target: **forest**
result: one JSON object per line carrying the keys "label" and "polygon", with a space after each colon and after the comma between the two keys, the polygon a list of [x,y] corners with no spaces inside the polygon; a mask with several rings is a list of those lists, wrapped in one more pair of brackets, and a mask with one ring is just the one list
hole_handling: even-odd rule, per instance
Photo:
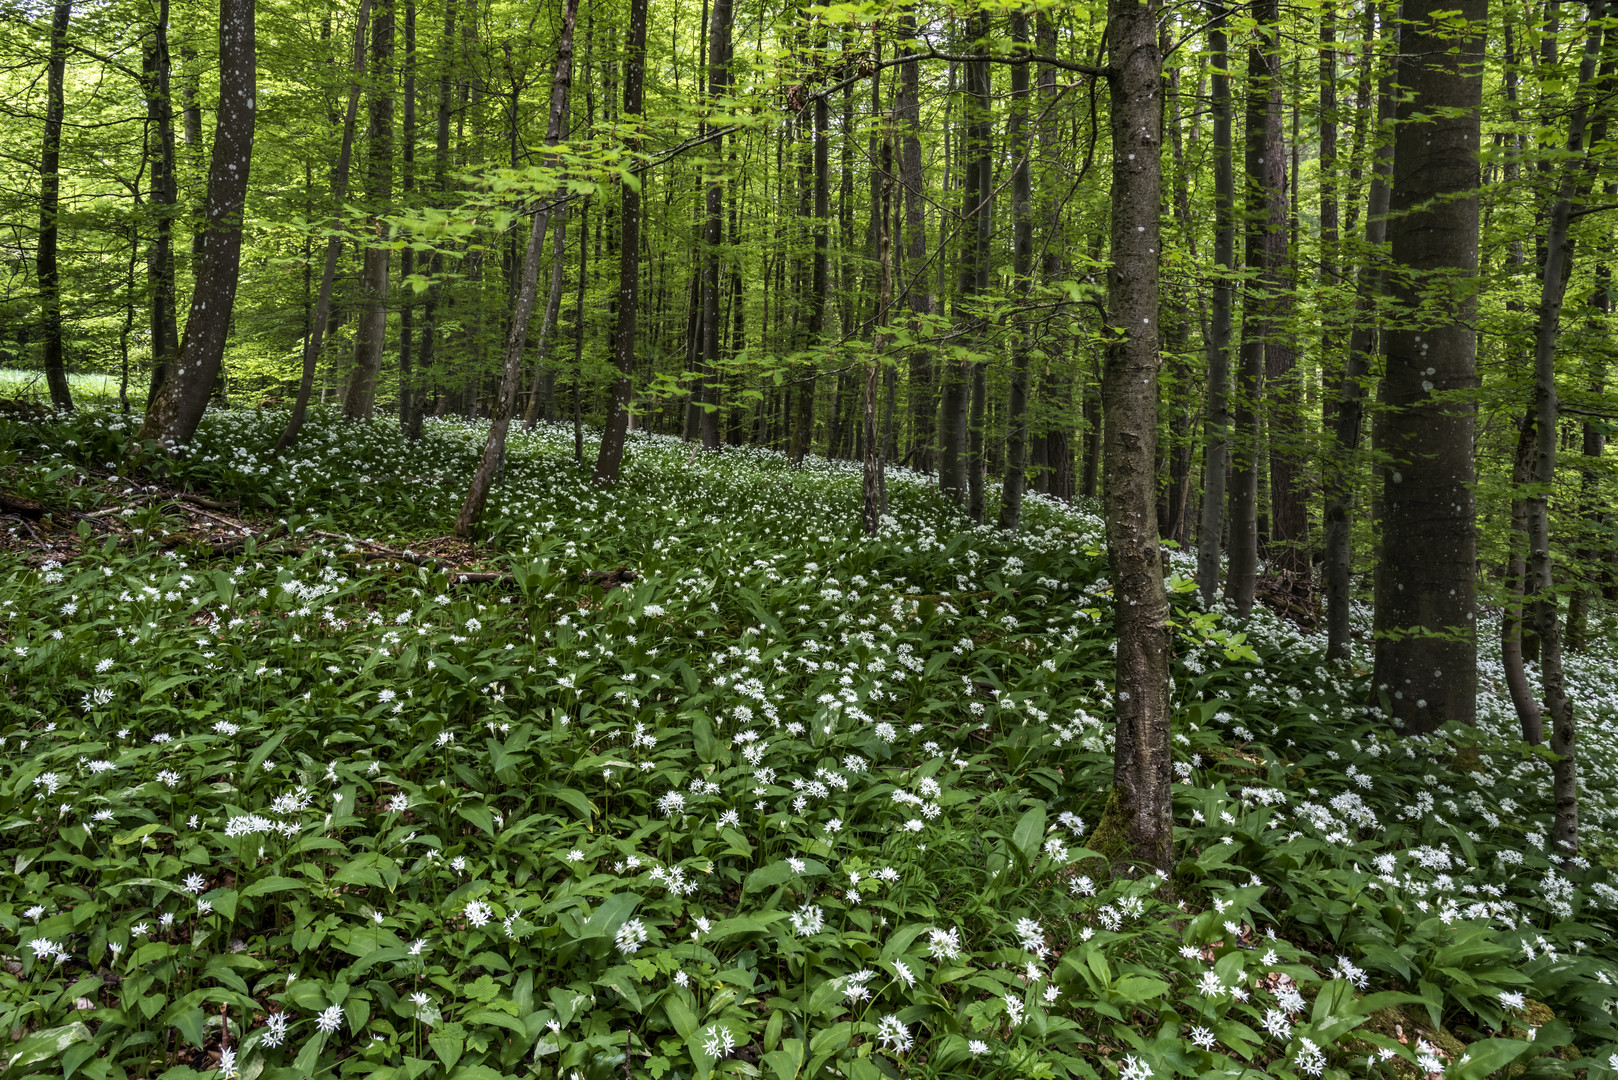
{"label": "forest", "polygon": [[0,1007],[7,1077],[760,1077],[1617,1076],[1618,528],[1610,434],[1618,19],[1603,0],[1321,0],[1184,5],[1148,0],[888,0],[771,6],[749,0],[62,1],[0,5],[0,246],[0,831]]}

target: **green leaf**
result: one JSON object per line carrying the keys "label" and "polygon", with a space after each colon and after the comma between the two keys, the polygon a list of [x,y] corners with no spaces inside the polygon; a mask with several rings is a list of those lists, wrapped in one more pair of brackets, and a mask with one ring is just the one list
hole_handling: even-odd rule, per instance
{"label": "green leaf", "polygon": [[1037,803],[1022,815],[1013,832],[1012,840],[1014,845],[1022,854],[1027,865],[1031,866],[1037,861],[1048,818],[1048,810],[1044,803]]}
{"label": "green leaf", "polygon": [[12,1069],[58,1058],[76,1043],[93,1040],[92,1032],[84,1023],[76,1021],[65,1025],[42,1030],[24,1038],[8,1056],[7,1068]]}

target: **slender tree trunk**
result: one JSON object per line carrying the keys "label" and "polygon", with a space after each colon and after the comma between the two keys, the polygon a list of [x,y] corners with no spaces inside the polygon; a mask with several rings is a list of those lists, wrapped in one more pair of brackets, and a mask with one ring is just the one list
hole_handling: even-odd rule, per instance
{"label": "slender tree trunk", "polygon": [[[382,0],[373,7],[373,24],[370,45],[373,82],[369,97],[369,118],[365,194],[369,212],[375,216],[372,228],[378,241],[386,239],[387,226],[383,218],[392,194],[393,117],[392,64],[395,25],[393,0]],[[347,420],[369,420],[374,412],[376,391],[385,343],[391,248],[379,242],[367,245],[363,255],[362,286],[363,303],[357,324],[352,367],[345,390],[341,415]]]}
{"label": "slender tree trunk", "polygon": [[1211,5],[1210,46],[1214,186],[1215,196],[1214,273],[1210,329],[1206,345],[1207,369],[1203,496],[1198,532],[1198,583],[1203,603],[1211,606],[1218,588],[1230,427],[1229,396],[1229,357],[1232,323],[1232,304],[1235,238],[1231,113],[1226,25],[1228,10],[1218,1]]}
{"label": "slender tree trunk", "polygon": [[[922,321],[934,312],[926,264],[927,249],[920,120],[920,62],[912,58],[901,65],[899,90],[896,99],[896,118],[901,130],[900,177],[903,187],[904,237],[903,262],[912,338],[918,336]],[[936,411],[931,353],[927,346],[918,344],[908,351],[908,388],[911,422],[911,442],[914,468],[926,474],[933,469],[934,418]],[[907,10],[900,20],[900,31],[907,51],[914,51],[916,32],[915,12]]]}
{"label": "slender tree trunk", "polygon": [[1153,508],[1154,458],[1156,448],[1161,180],[1161,65],[1154,1],[1110,0],[1107,27],[1113,141],[1111,263],[1108,273],[1108,348],[1104,381],[1106,526],[1110,569],[1116,597],[1116,734],[1112,795],[1102,818],[1121,830],[1128,859],[1166,873],[1173,870],[1168,609]]}
{"label": "slender tree trunk", "polygon": [[[992,239],[993,145],[991,102],[992,83],[990,62],[982,60],[968,66],[975,69],[975,105],[972,111],[969,167],[976,175],[977,198],[971,227],[975,235],[975,252],[972,264],[975,274],[973,297],[980,297],[988,291],[990,268],[990,244]],[[981,356],[963,362],[963,373],[970,381],[969,413],[967,421],[967,510],[969,518],[978,525],[985,521],[985,464],[986,360]],[[987,14],[980,15],[972,46],[975,51],[988,50],[989,23]],[[974,314],[981,327],[984,319],[981,311]]]}
{"label": "slender tree trunk", "polygon": [[580,209],[580,236],[579,273],[574,316],[575,328],[574,373],[572,403],[574,434],[575,466],[581,471],[584,467],[583,446],[582,400],[584,385],[583,351],[586,332],[585,300],[588,280],[588,219],[589,201],[587,197]]}
{"label": "slender tree trunk", "polygon": [[[414,188],[416,124],[415,97],[415,29],[416,11],[415,0],[405,0],[404,42],[405,48],[402,88],[403,107],[402,132],[401,191],[405,205],[409,209]],[[399,384],[399,420],[401,432],[408,435],[412,427],[417,378],[412,370],[414,338],[414,287],[402,290],[400,303]],[[415,271],[415,251],[407,245],[401,252],[401,278],[408,281]]]}
{"label": "slender tree trunk", "polygon": [[171,61],[168,40],[168,0],[159,0],[157,19],[143,54],[142,68],[148,129],[157,137],[151,148],[150,198],[157,238],[148,253],[149,307],[149,332],[152,354],[152,368],[148,389],[148,401],[153,395],[178,355],[177,303],[172,234],[178,199],[174,129],[170,87]]}
{"label": "slender tree trunk", "polygon": [[[1041,424],[1044,464],[1047,471],[1043,489],[1052,496],[1070,502],[1074,495],[1071,437],[1074,425],[1071,417],[1074,377],[1065,351],[1072,345],[1071,335],[1057,322],[1045,333],[1046,362],[1038,400],[1048,404],[1048,418]],[[1037,80],[1040,105],[1039,141],[1042,158],[1047,162],[1040,184],[1043,207],[1042,283],[1050,289],[1066,275],[1065,240],[1062,215],[1065,203],[1061,196],[1066,171],[1062,161],[1066,149],[1058,109],[1057,69],[1051,65],[1041,65]],[[1036,13],[1036,45],[1040,55],[1055,56],[1058,45],[1055,22],[1048,10]]]}
{"label": "slender tree trunk", "polygon": [[[1227,598],[1239,618],[1247,618],[1253,605],[1258,572],[1259,546],[1258,510],[1261,461],[1261,410],[1267,344],[1275,331],[1275,301],[1281,260],[1277,259],[1275,204],[1285,179],[1281,139],[1279,17],[1278,0],[1258,0],[1253,9],[1258,38],[1249,49],[1246,128],[1246,267],[1249,283],[1244,291],[1240,361],[1235,397],[1232,477],[1229,498],[1229,543]],[[1284,244],[1284,216],[1279,233]]]}
{"label": "slender tree trunk", "polygon": [[[633,389],[633,373],[639,281],[639,235],[641,200],[638,185],[621,185],[621,238],[616,343],[616,359],[619,373],[592,480],[597,486],[610,486],[617,482],[621,466]],[[630,23],[625,70],[623,114],[639,119],[643,107],[643,86],[646,57],[647,0],[630,0]],[[640,140],[631,137],[628,149],[636,152]]]}
{"label": "slender tree trunk", "polygon": [[277,458],[295,443],[306,417],[324,337],[330,316],[336,269],[343,241],[339,234],[351,163],[359,97],[366,64],[366,29],[371,0],[362,0],[356,24],[353,66],[339,155],[332,180],[334,213],[332,225],[333,234],[328,240],[319,291],[311,323],[311,331],[305,341],[300,384],[291,415],[272,452]]}
{"label": "slender tree trunk", "polygon": [[[955,303],[955,322],[960,325],[974,324],[982,317],[975,300],[979,290],[979,262],[985,254],[979,235],[988,194],[983,185],[987,170],[981,167],[989,151],[979,145],[988,128],[980,117],[987,112],[986,62],[972,61],[965,63],[962,101],[961,170],[963,174],[961,223],[958,229],[960,277]],[[970,490],[973,459],[968,448],[969,436],[968,413],[973,383],[973,363],[969,360],[946,361],[941,407],[939,488],[970,511]],[[978,14],[968,17],[966,33],[969,48],[976,52],[987,31],[987,15]]]}
{"label": "slender tree trunk", "polygon": [[1512,474],[1511,527],[1508,537],[1510,544],[1504,583],[1505,599],[1501,625],[1502,666],[1509,693],[1518,717],[1523,739],[1531,745],[1543,743],[1543,719],[1538,703],[1534,700],[1525,670],[1523,650],[1523,613],[1526,573],[1523,541],[1528,533],[1528,503],[1522,495],[1531,479],[1535,444],[1535,411],[1531,407],[1519,425],[1519,435]]}
{"label": "slender tree trunk", "polygon": [[1472,724],[1476,710],[1474,412],[1471,396],[1476,391],[1475,282],[1478,260],[1478,162],[1487,0],[1407,0],[1402,16],[1399,81],[1404,90],[1398,103],[1390,213],[1401,223],[1392,235],[1390,298],[1405,317],[1386,333],[1385,419],[1378,425],[1383,465],[1382,538],[1375,602],[1378,620],[1373,682],[1399,728],[1416,735],[1431,732],[1446,720]]}
{"label": "slender tree trunk", "polygon": [[[506,436],[523,370],[523,357],[531,315],[537,296],[539,264],[542,258],[549,216],[545,208],[532,213],[530,234],[522,262],[521,277],[506,344],[498,392],[491,411],[491,424],[481,461],[473,476],[470,490],[455,524],[456,535],[469,538],[482,515],[492,485],[504,459]],[[555,148],[561,140],[567,116],[572,73],[574,27],[579,0],[562,0],[562,24],[557,46],[557,57],[552,85],[546,141],[548,166],[554,168],[557,160]]]}
{"label": "slender tree trunk", "polygon": [[556,331],[565,279],[567,206],[563,206],[554,211],[556,217],[553,246],[551,282],[538,340],[537,359],[524,416],[524,430],[532,431],[542,416],[548,423],[551,419],[554,378],[548,363],[551,341]]}
{"label": "slender tree trunk", "polygon": [[[417,382],[418,392],[412,399],[412,407],[407,437],[415,442],[422,437],[426,389],[430,384],[441,387],[442,381],[433,369],[438,334],[437,315],[444,287],[442,252],[434,251],[428,272],[430,281],[423,306],[423,321]],[[434,190],[440,206],[448,200],[449,135],[452,106],[456,0],[445,0],[444,32],[435,123]],[[436,399],[439,391],[433,390]]]}
{"label": "slender tree trunk", "polygon": [[174,372],[150,403],[138,437],[141,442],[154,441],[165,449],[189,443],[200,422],[221,363],[230,326],[238,280],[242,238],[242,220],[247,191],[255,123],[256,88],[254,7],[252,0],[221,0],[219,31],[220,94],[207,194],[203,241],[187,325]]}
{"label": "slender tree trunk", "polygon": [[[1009,124],[1009,149],[1013,162],[1013,292],[1025,306],[1032,297],[1033,230],[1030,168],[1029,109],[1031,105],[1028,64],[1016,64],[1011,71],[1013,109]],[[1006,461],[998,526],[1003,529],[1016,531],[1020,520],[1024,479],[1027,414],[1027,369],[1032,335],[1026,312],[1016,316],[1007,422]],[[1016,11],[1011,16],[1013,46],[1021,51],[1026,50],[1029,40],[1027,13]]]}
{"label": "slender tree trunk", "polygon": [[[1390,60],[1390,68],[1380,81],[1377,111],[1378,144],[1372,166],[1364,229],[1365,245],[1368,256],[1359,269],[1355,315],[1332,421],[1332,444],[1324,462],[1325,502],[1325,584],[1328,659],[1347,659],[1350,654],[1350,630],[1353,494],[1363,422],[1365,389],[1376,344],[1377,301],[1385,289],[1386,273],[1381,255],[1386,239],[1393,157],[1392,126],[1397,68]],[[1385,35],[1396,38],[1397,30],[1385,29]]]}
{"label": "slender tree trunk", "polygon": [[[1540,665],[1545,712],[1550,714],[1554,813],[1551,839],[1565,856],[1575,855],[1579,850],[1576,729],[1562,665],[1561,619],[1553,581],[1548,505],[1557,462],[1559,406],[1555,367],[1560,317],[1573,258],[1569,225],[1588,175],[1583,169],[1564,166],[1546,230],[1542,281],[1535,337],[1535,387],[1536,435],[1532,481],[1527,502],[1529,543],[1528,574],[1532,589],[1531,608],[1540,642]],[[1584,158],[1589,89],[1592,85],[1602,40],[1600,28],[1605,0],[1591,0],[1586,43],[1567,134],[1566,160],[1576,162]]]}
{"label": "slender tree trunk", "polygon": [[872,358],[866,365],[864,393],[862,446],[863,450],[862,517],[865,534],[873,537],[878,533],[885,508],[883,444],[877,425],[877,401],[879,376],[886,363],[885,353],[891,336],[887,332],[893,298],[893,285],[890,225],[890,204],[893,181],[893,142],[884,135],[880,148],[880,170],[879,207],[874,219],[877,226],[877,252],[879,267],[879,279]]}
{"label": "slender tree trunk", "polygon": [[43,351],[44,369],[53,407],[62,410],[73,410],[73,402],[67,378],[64,353],[58,259],[60,168],[60,146],[65,107],[64,90],[68,30],[71,10],[71,0],[58,0],[54,8],[47,76],[47,106],[41,164],[40,224],[36,265],[44,327]]}
{"label": "slender tree trunk", "polygon": [[[700,412],[698,426],[703,448],[710,451],[719,449],[718,408],[716,383],[722,313],[720,309],[720,273],[723,214],[723,177],[715,174],[709,182],[706,193],[706,215],[703,238],[702,311],[702,380],[699,393]],[[715,104],[728,94],[733,14],[732,0],[714,0],[709,38],[709,97]],[[710,150],[717,169],[722,146],[717,140]]]}

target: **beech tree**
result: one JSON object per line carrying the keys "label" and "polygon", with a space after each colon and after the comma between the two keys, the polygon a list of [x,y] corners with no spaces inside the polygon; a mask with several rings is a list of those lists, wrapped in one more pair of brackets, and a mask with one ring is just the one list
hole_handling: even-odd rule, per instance
{"label": "beech tree", "polygon": [[1447,721],[1472,724],[1476,708],[1476,517],[1473,437],[1476,381],[1476,289],[1479,235],[1479,154],[1487,0],[1465,0],[1458,4],[1411,0],[1402,9],[1398,79],[1405,92],[1397,99],[1390,209],[1392,249],[1388,291],[1400,314],[1385,331],[1385,418],[1377,428],[1382,464],[1382,531],[1375,600],[1374,685],[1393,721],[1410,734],[1428,733]]}
{"label": "beech tree", "polygon": [[1155,514],[1154,457],[1156,452],[1162,127],[1161,68],[1155,0],[1110,0],[1107,26],[1108,82],[1112,107],[1111,240],[1113,259],[1107,276],[1109,341],[1102,392],[1105,421],[1104,456],[1108,556],[1116,602],[1116,731],[1113,795],[1106,811],[1125,839],[1127,856],[1167,873],[1173,868],[1172,829],[1168,607]]}

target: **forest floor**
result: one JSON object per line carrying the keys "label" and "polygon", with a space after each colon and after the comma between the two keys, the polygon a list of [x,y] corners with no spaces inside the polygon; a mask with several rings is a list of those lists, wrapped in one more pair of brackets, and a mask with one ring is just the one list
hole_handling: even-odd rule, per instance
{"label": "forest floor", "polygon": [[1498,672],[1484,665],[1480,727],[1423,740],[1398,738],[1368,712],[1365,664],[1327,665],[1322,640],[1263,611],[1244,624],[1196,603],[1185,558],[1174,556],[1177,870],[1171,879],[1114,877],[1092,847],[1110,779],[1111,595],[1095,516],[1032,496],[1019,535],[969,526],[920,475],[889,475],[890,518],[874,540],[860,535],[858,469],[740,448],[705,456],[672,439],[633,437],[620,486],[600,492],[574,464],[571,428],[515,435],[478,545],[446,538],[484,438],[479,425],[443,421],[412,446],[387,422],[348,428],[318,414],[288,459],[269,459],[281,414],[215,412],[159,485],[117,475],[133,428],[115,413],[86,410],[69,419],[0,423],[0,678],[0,1018],[13,1033],[10,1075],[500,1077],[1051,1077],[1544,1075],[1618,1073],[1613,827],[1618,818],[1618,673],[1611,636],[1569,664],[1583,719],[1585,857],[1562,864],[1547,855],[1549,767],[1518,740]]}

